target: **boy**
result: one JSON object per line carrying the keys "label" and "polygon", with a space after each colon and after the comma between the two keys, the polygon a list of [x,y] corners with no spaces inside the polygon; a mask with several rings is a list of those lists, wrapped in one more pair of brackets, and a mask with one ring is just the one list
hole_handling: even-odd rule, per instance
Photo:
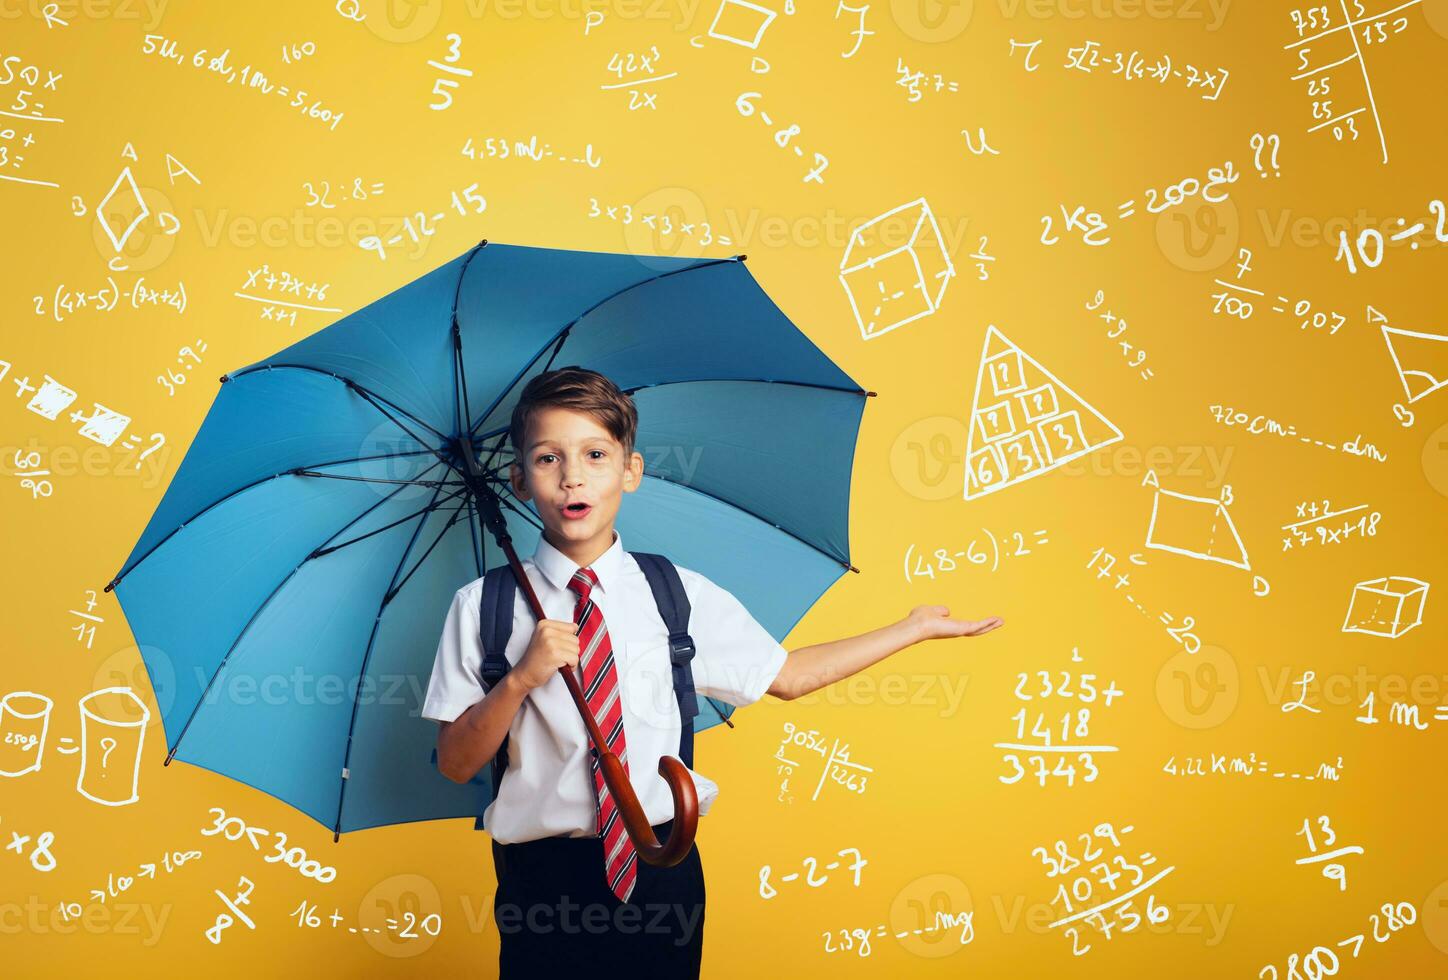
{"label": "boy", "polygon": [[[643,457],[633,450],[638,418],[633,401],[602,374],[573,365],[539,374],[526,385],[512,416],[509,437],[516,454],[509,478],[519,500],[533,501],[544,528],[532,560],[521,562],[548,618],[536,622],[521,592],[514,598],[514,627],[504,654],[511,667],[490,690],[483,690],[479,622],[481,577],[458,591],[447,616],[422,716],[439,721],[438,767],[448,778],[465,783],[492,759],[507,735],[506,765],[495,799],[484,812],[499,881],[494,904],[501,940],[500,977],[554,975],[569,968],[628,976],[698,977],[706,893],[697,843],[679,865],[658,868],[638,859],[610,794],[592,765],[586,728],[558,670],[573,667],[611,750],[618,756],[660,843],[672,829],[673,799],[657,769],[661,755],[678,755],[681,723],[673,692],[666,630],[645,576],[613,527],[623,493],[636,491],[643,477]],[[849,676],[922,639],[983,635],[1002,624],[996,616],[977,622],[950,619],[944,606],[916,606],[905,619],[859,635],[788,652],[726,591],[698,572],[675,565],[691,605],[688,631],[696,642],[692,667],[697,693],[736,705],[753,703],[765,693],[790,700]],[[691,771],[703,815],[719,791],[712,781]]]}

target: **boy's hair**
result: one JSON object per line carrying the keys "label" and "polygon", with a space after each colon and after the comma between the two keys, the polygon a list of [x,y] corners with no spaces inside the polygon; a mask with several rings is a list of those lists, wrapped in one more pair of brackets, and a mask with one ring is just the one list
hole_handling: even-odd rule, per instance
{"label": "boy's hair", "polygon": [[631,396],[621,391],[612,380],[599,372],[576,365],[570,365],[539,374],[530,380],[522,391],[511,417],[509,436],[519,467],[523,466],[528,423],[536,412],[546,407],[560,407],[590,415],[623,446],[625,461],[632,452],[637,430],[638,419],[636,407]]}

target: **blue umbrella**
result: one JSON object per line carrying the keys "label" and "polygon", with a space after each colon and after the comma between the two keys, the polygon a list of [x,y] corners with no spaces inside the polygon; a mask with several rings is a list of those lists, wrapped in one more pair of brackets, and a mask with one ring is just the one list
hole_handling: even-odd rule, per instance
{"label": "blue umbrella", "polygon": [[[158,694],[168,754],[274,795],[339,834],[388,824],[480,814],[493,797],[490,777],[459,786],[430,764],[437,726],[419,723],[418,680],[429,677],[443,620],[454,591],[506,560],[518,568],[508,536],[531,550],[542,527],[532,504],[518,501],[507,484],[507,429],[517,397],[529,379],[557,364],[576,363],[604,373],[634,397],[641,418],[636,444],[646,459],[642,487],[625,497],[616,524],[634,549],[665,554],[731,590],[771,634],[780,640],[850,565],[847,508],[855,443],[867,394],[779,311],[738,256],[726,259],[659,257],[484,243],[277,354],[228,374],[172,482],[119,573],[111,580]],[[728,719],[732,706],[701,698],[696,732]]]}

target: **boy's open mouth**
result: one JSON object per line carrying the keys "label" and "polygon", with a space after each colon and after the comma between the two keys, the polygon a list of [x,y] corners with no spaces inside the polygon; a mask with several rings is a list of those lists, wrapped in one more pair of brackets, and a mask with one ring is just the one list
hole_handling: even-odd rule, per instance
{"label": "boy's open mouth", "polygon": [[579,502],[567,505],[563,508],[563,513],[566,518],[577,519],[587,515],[591,510],[591,505]]}

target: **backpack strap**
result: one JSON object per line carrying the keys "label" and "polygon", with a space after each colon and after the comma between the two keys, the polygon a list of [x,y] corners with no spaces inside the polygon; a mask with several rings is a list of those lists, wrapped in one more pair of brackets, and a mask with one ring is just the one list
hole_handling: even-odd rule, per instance
{"label": "backpack strap", "polygon": [[677,569],[664,555],[630,551],[646,576],[661,616],[668,630],[673,684],[681,721],[680,758],[688,768],[693,768],[693,750],[694,720],[699,711],[691,664],[696,649],[688,630],[691,607]]}
{"label": "backpack strap", "polygon": [[[511,565],[506,563],[486,572],[480,600],[480,639],[484,653],[481,674],[485,690],[490,692],[512,666],[504,654],[513,629],[513,613],[517,584]],[[493,799],[497,797],[507,763],[509,737],[506,733],[493,758]],[[475,821],[475,830],[484,830],[483,816],[479,814]]]}

